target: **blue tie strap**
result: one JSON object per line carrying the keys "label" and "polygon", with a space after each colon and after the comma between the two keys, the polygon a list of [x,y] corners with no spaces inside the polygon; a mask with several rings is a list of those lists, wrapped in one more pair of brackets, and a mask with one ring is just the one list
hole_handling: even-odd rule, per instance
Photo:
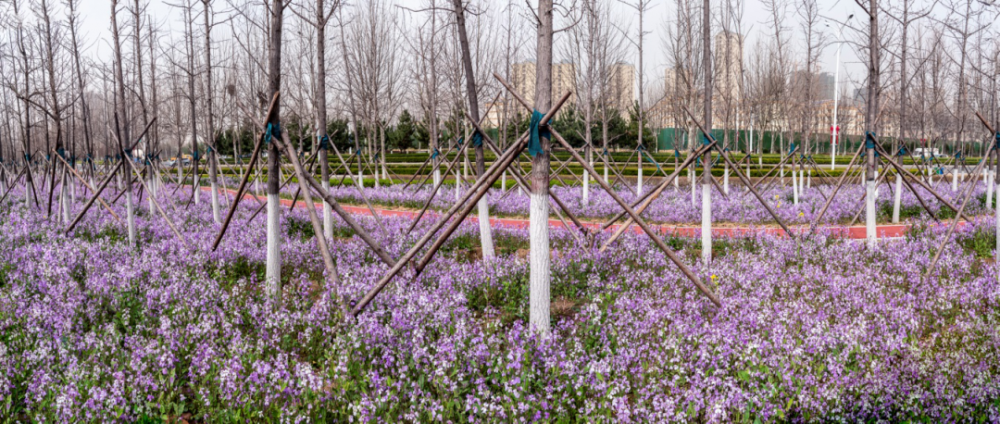
{"label": "blue tie strap", "polygon": [[542,128],[541,121],[544,116],[540,111],[534,109],[530,122],[530,136],[528,146],[529,153],[533,158],[539,154],[545,153],[540,142],[542,137],[550,138],[550,131],[546,128]]}
{"label": "blue tie strap", "polygon": [[435,148],[432,154],[431,159],[434,159],[438,157],[440,153],[437,148]]}
{"label": "blue tie strap", "polygon": [[865,144],[866,149],[874,149],[875,147],[876,136],[875,132],[870,131],[866,133],[866,137]]}
{"label": "blue tie strap", "polygon": [[320,138],[319,148],[322,150],[330,150],[331,148],[330,141],[329,137],[325,134]]}
{"label": "blue tie strap", "polygon": [[478,148],[483,146],[483,139],[482,135],[479,131],[475,131],[472,137],[473,148],[474,147]]}
{"label": "blue tie strap", "polygon": [[280,122],[276,123],[268,123],[265,133],[265,145],[269,144],[273,138],[280,138],[281,136]]}

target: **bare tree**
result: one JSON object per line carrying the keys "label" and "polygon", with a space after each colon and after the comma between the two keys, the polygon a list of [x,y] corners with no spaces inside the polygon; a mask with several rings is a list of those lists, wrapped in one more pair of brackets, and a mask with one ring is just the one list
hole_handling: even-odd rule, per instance
{"label": "bare tree", "polygon": [[[280,152],[276,143],[268,143],[267,179],[267,254],[266,265],[267,293],[280,304],[282,292],[281,273],[281,256],[280,252],[281,240],[279,184],[280,167],[279,160]],[[272,0],[269,5],[269,18],[268,22],[269,32],[267,77],[269,98],[276,96],[281,89],[281,59],[283,14],[286,6],[286,0]],[[275,103],[267,119],[266,138],[280,137],[281,131],[279,116],[281,101]]]}
{"label": "bare tree", "polygon": [[[710,0],[704,0],[702,28],[704,87],[704,94],[703,125],[709,132],[713,128],[712,121],[712,107],[713,85],[711,35],[711,13]],[[702,263],[707,267],[711,260],[712,243],[711,192],[713,181],[711,171],[711,151],[707,149],[702,157],[703,174],[702,179]]]}
{"label": "bare tree", "polygon": [[645,37],[649,32],[644,30],[644,17],[650,6],[650,0],[636,0],[635,4],[625,3],[630,7],[634,9],[638,15],[638,32],[635,38],[625,37],[637,48],[638,58],[638,66],[636,70],[638,77],[638,107],[636,112],[637,120],[637,131],[638,135],[637,142],[637,179],[636,192],[641,194],[643,187],[643,183],[642,164],[643,158],[641,150],[645,149],[643,142],[644,110],[645,112],[644,94],[645,90],[644,77],[644,59],[643,42]]}
{"label": "bare tree", "polygon": [[[471,118],[478,123],[480,118],[478,93],[476,83],[476,74],[473,68],[472,59],[468,37],[466,30],[465,7],[462,0],[453,0],[453,4],[459,40],[462,52],[462,61],[464,69],[469,111]],[[478,201],[478,216],[481,244],[484,258],[493,258],[495,254],[489,218],[489,209],[485,195]],[[485,160],[481,135],[477,133],[473,140],[475,140],[473,146],[475,150],[475,166],[477,175],[481,177],[485,174]]]}
{"label": "bare tree", "polygon": [[[123,58],[117,18],[118,8],[118,0],[111,0],[111,15],[112,37],[114,49],[114,68],[116,116],[114,130],[120,147],[130,140],[130,135],[127,125],[121,126],[117,123],[123,122],[126,118],[125,107],[125,85],[123,69]],[[136,229],[134,203],[131,188],[131,171],[127,169],[122,169],[125,181],[127,218],[127,222],[129,243],[132,247],[136,247]],[[123,160],[130,160],[128,153],[119,148]]]}
{"label": "bare tree", "polygon": [[[532,156],[531,185],[529,212],[530,254],[530,325],[542,334],[547,334],[550,330],[550,257],[548,216],[549,218],[549,181],[550,165],[549,160],[550,140],[547,132],[539,131],[538,145],[529,144],[529,152]],[[553,39],[553,0],[539,0],[537,11],[536,80],[533,122],[538,125],[540,120],[539,111],[548,111],[551,106]]]}

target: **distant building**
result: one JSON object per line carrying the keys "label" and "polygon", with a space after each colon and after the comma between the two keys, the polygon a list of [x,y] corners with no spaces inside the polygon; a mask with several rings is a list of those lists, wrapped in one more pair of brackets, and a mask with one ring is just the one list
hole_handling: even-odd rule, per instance
{"label": "distant building", "polygon": [[[626,63],[618,63],[611,66],[609,78],[609,90],[611,98],[608,99],[609,105],[619,111],[624,119],[629,119],[629,113],[636,99],[636,77],[634,65]],[[572,94],[567,101],[567,105],[575,105],[577,101],[576,70],[575,64],[567,62],[552,64],[552,87],[551,96],[553,103],[569,90]],[[513,65],[513,83],[516,90],[530,104],[534,104],[536,85],[536,64],[532,62],[521,62]],[[489,117],[490,122],[495,118],[499,119],[499,108],[494,117]]]}
{"label": "distant building", "polygon": [[724,103],[734,104],[742,99],[742,90],[741,81],[743,73],[743,40],[740,34],[728,31],[722,31],[715,35],[714,58],[713,68],[714,72],[714,98]]}
{"label": "distant building", "polygon": [[[571,63],[553,63],[552,68],[552,80],[551,99],[553,103],[568,91],[573,92],[567,103],[575,103],[576,98],[575,91],[575,66]],[[536,88],[536,64],[533,62],[521,62],[513,65],[513,83],[518,92],[530,105],[534,105]]]}
{"label": "distant building", "polygon": [[823,72],[818,75],[818,86],[819,90],[817,100],[833,100],[835,93],[835,83],[834,76],[827,72]]}
{"label": "distant building", "polygon": [[629,112],[633,106],[636,98],[635,92],[636,88],[635,77],[635,69],[633,65],[625,63],[618,63],[611,66],[610,83],[610,91],[611,97],[609,100],[610,106],[618,110],[623,118],[629,120]]}

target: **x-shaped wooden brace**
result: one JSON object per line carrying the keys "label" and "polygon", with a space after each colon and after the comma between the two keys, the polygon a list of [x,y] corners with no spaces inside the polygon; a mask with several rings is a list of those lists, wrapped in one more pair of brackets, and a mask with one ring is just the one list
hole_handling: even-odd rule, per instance
{"label": "x-shaped wooden brace", "polygon": [[[417,254],[446,224],[450,223],[414,268],[412,279],[416,279],[432,258],[437,251],[477,205],[478,201],[482,198],[521,152],[526,148],[530,133],[526,132],[504,152],[496,158],[491,166],[485,171],[471,188],[463,193],[462,197],[437,221],[429,228],[419,240],[415,243],[357,304],[352,312],[355,317],[362,313],[367,306],[410,261],[414,259]],[[541,120],[541,125],[546,125],[572,93],[567,92],[554,105]]]}
{"label": "x-shaped wooden brace", "polygon": [[[722,305],[721,300],[672,252],[662,239],[635,211],[628,203],[617,194],[589,164],[556,130],[550,127],[549,131],[552,137],[568,151],[572,156],[596,181],[626,212],[643,230],[665,254],[696,287],[700,291],[708,297],[717,307]],[[508,88],[513,87],[498,75],[494,74],[497,79]]]}

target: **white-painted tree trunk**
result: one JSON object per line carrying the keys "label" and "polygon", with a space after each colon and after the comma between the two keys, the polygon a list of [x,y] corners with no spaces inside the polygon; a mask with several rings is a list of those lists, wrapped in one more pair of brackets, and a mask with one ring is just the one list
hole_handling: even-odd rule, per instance
{"label": "white-painted tree trunk", "polygon": [[641,194],[643,189],[643,170],[642,163],[643,165],[641,150],[638,155],[637,181],[636,190],[637,193]]}
{"label": "white-painted tree trunk", "polygon": [[60,188],[60,194],[61,212],[62,222],[64,225],[70,223],[70,208],[71,206],[69,190],[70,191],[69,177],[64,174],[63,177],[63,181]]}
{"label": "white-painted tree trunk", "polygon": [[281,259],[281,253],[280,202],[279,195],[274,193],[267,194],[267,226],[266,259],[266,294],[273,299],[280,299]]}
{"label": "white-painted tree trunk", "polygon": [[549,210],[549,201],[545,194],[531,192],[529,204],[529,228],[531,245],[546,246],[544,249],[530,249],[530,323],[539,333],[548,334],[550,330],[550,265],[549,234],[548,222]]}
{"label": "white-painted tree trunk", "polygon": [[502,192],[506,192],[507,186],[507,172],[506,170],[502,172],[501,183],[501,190]]}
{"label": "white-painted tree trunk", "polygon": [[957,167],[954,167],[952,173],[952,191],[957,193],[958,189],[958,174],[959,172]]}
{"label": "white-painted tree trunk", "polygon": [[993,176],[994,171],[989,171],[988,169],[985,179],[984,183],[987,189],[986,198],[986,203],[987,209],[991,208],[993,204],[994,185],[989,181]]}
{"label": "white-painted tree trunk", "polygon": [[899,223],[900,217],[901,200],[902,184],[902,176],[901,172],[896,174],[894,195],[893,212],[892,221],[894,224]]}
{"label": "white-painted tree trunk", "polygon": [[483,251],[483,258],[494,258],[495,254],[494,245],[492,237],[492,233],[489,220],[489,211],[488,207],[487,196],[483,196],[478,202],[478,216],[481,244]]}
{"label": "white-painted tree trunk", "polygon": [[[155,210],[154,198],[153,197],[157,191],[157,187],[154,183],[154,179],[151,174],[147,181],[147,187],[149,192],[147,196],[148,205],[148,209],[152,215]],[[221,223],[221,220],[218,220],[217,223]]]}
{"label": "white-painted tree trunk", "polygon": [[811,172],[804,171],[802,172],[806,174],[806,188],[811,188]]}
{"label": "white-painted tree trunk", "polygon": [[723,186],[724,192],[727,196],[730,191],[730,178],[729,165],[726,161],[724,164]]}
{"label": "white-painted tree trunk", "polygon": [[589,175],[585,170],[583,173],[583,181],[581,197],[581,202],[583,206],[589,206]]}
{"label": "white-painted tree trunk", "polygon": [[[333,227],[334,225],[332,213],[332,206],[328,203],[324,201],[323,204],[323,214],[324,232],[324,236],[329,239],[333,239]],[[330,182],[327,178],[322,181],[322,185],[325,194],[330,192]],[[327,150],[321,150],[321,154],[327,154]]]}
{"label": "white-painted tree trunk", "polygon": [[868,247],[874,249],[876,246],[877,239],[876,226],[876,211],[875,207],[876,203],[876,178],[870,181],[866,181],[866,238]]}
{"label": "white-painted tree trunk", "polygon": [[792,187],[793,189],[793,204],[798,206],[799,200],[799,194],[798,183],[799,185],[798,171],[793,167],[791,172],[793,185]]}
{"label": "white-painted tree trunk", "polygon": [[254,179],[254,190],[258,198],[262,196],[261,189],[260,175],[260,171],[258,171],[257,174],[257,178]]}
{"label": "white-painted tree trunk", "polygon": [[691,198],[692,206],[697,206],[697,195],[696,188],[695,175],[692,164],[688,169],[688,178],[690,183],[691,189]]}
{"label": "white-painted tree trunk", "polygon": [[711,202],[711,184],[702,183],[702,215],[701,219],[702,227],[702,258],[703,264],[706,268],[710,264],[712,257],[712,225]]}
{"label": "white-painted tree trunk", "polygon": [[132,190],[130,189],[125,193],[126,201],[127,229],[129,244],[133,248],[137,246],[136,238],[136,233],[135,210]]}

